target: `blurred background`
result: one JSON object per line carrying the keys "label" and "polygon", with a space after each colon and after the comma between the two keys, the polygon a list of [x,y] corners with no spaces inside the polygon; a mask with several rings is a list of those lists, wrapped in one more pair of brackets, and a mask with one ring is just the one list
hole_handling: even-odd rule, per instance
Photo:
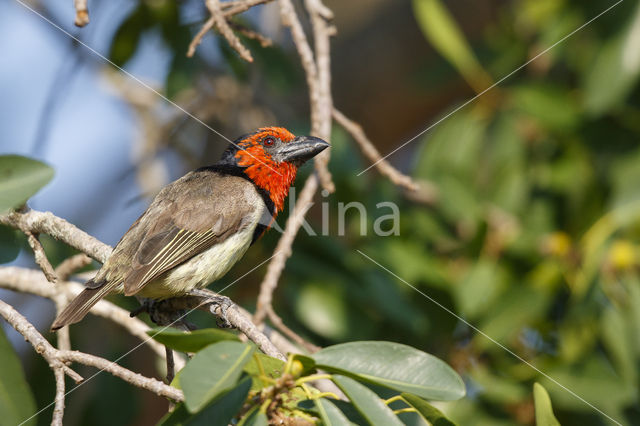
{"label": "blurred background", "polygon": [[[369,165],[345,131],[334,127],[331,167],[338,191],[328,196],[319,195],[308,220],[319,234],[321,203],[329,205],[329,236],[299,234],[276,294],[276,310],[290,327],[320,346],[355,340],[393,340],[427,351],[449,362],[466,380],[468,397],[439,407],[462,425],[531,425],[534,421],[532,383],[539,380],[550,393],[556,415],[563,425],[604,425],[604,417],[359,254],[360,250],[623,424],[640,424],[638,397],[640,350],[640,184],[640,7],[636,1],[624,1],[388,158],[399,169],[436,187],[438,198],[426,202],[409,197],[372,169],[357,177]],[[56,169],[56,178],[29,203],[34,209],[51,211],[113,246],[160,188],[192,168],[215,162],[227,142],[103,60],[16,1],[0,2],[0,135],[0,152],[21,154],[45,161]],[[332,41],[332,81],[335,106],[360,123],[382,153],[388,153],[613,5],[615,1],[575,0],[415,0],[325,0],[335,14],[336,35]],[[72,2],[28,1],[38,12],[231,139],[262,125],[283,125],[298,133],[309,133],[308,94],[299,60],[274,3],[255,8],[236,19],[273,39],[272,48],[244,39],[256,60],[245,64],[221,39],[209,33],[191,60],[184,55],[191,39],[208,15],[201,0],[90,1],[90,25],[75,29]],[[66,424],[154,424],[166,410],[166,402],[103,373],[67,397]],[[138,343],[110,324],[91,317],[71,329],[74,348],[114,359]],[[53,401],[54,382],[47,364],[11,330],[5,330],[20,353],[39,408]],[[43,332],[53,320],[53,308],[48,301],[0,290],[1,299],[11,302]],[[210,287],[219,290],[269,257],[280,235],[273,230],[221,281]],[[382,212],[376,203],[394,201],[400,208],[400,236],[375,236],[373,222]],[[225,292],[238,303],[253,310],[264,266]],[[367,206],[367,235],[361,235],[358,211],[348,211],[346,236],[337,234],[338,202],[360,201]],[[158,374],[147,349],[140,349],[123,360],[123,364],[148,375]],[[73,252],[68,248],[42,238],[53,266]],[[27,246],[15,264],[32,265],[32,254]],[[136,301],[115,297],[115,302],[132,309]],[[213,319],[194,316],[200,326],[213,326]],[[38,424],[49,423],[50,409],[39,418]],[[311,170],[308,166],[297,181],[298,188]],[[283,226],[286,212],[277,219]]]}

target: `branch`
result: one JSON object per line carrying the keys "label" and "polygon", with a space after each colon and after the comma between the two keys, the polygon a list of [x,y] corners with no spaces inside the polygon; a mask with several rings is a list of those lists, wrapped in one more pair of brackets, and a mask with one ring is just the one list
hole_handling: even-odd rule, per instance
{"label": "branch", "polygon": [[[8,266],[10,267],[0,267],[0,288],[31,294],[54,300],[61,295],[68,300],[73,298],[83,290],[84,286],[71,282],[62,282],[55,286],[51,286],[39,271],[20,267]],[[150,339],[146,332],[151,328],[136,318],[130,318],[129,312],[104,299],[96,304],[91,310],[91,314],[105,318],[117,324],[125,329],[132,335],[145,342],[147,346],[161,358],[165,359],[164,346]],[[182,360],[180,366],[185,365]],[[67,329],[66,327],[57,332]]]}
{"label": "branch", "polygon": [[[331,114],[333,107],[331,91],[330,46],[329,37],[335,33],[335,28],[328,25],[327,20],[334,18],[332,12],[318,0],[306,0],[305,5],[310,16],[314,38],[315,56],[317,75],[316,94],[310,93],[312,101],[312,132],[322,139],[329,140],[331,136],[331,129],[332,125]],[[335,192],[335,186],[328,168],[331,151],[327,150],[316,157],[314,162],[322,188],[331,193]],[[309,43],[304,39],[299,39],[300,43]]]}
{"label": "branch", "polygon": [[223,13],[221,4],[219,0],[205,0],[205,4],[211,15],[190,43],[187,54],[188,57],[192,57],[197,47],[201,42],[205,34],[215,26],[223,37],[224,37],[232,48],[237,51],[240,56],[245,60],[249,62],[253,62],[252,56],[248,49],[242,44],[235,34],[227,21],[227,17],[232,16],[235,9],[239,13],[250,8],[258,4],[264,3],[267,1],[253,2],[245,2],[232,9],[228,9]]}
{"label": "branch", "polygon": [[127,369],[114,362],[89,354],[77,351],[59,351],[59,358],[67,362],[74,362],[100,369],[102,371],[106,371],[137,387],[150,391],[159,396],[165,397],[177,402],[183,401],[184,397],[182,391],[166,384],[156,379],[147,377]]}
{"label": "branch", "polygon": [[23,232],[40,233],[45,233],[85,253],[100,263],[104,263],[112,251],[112,248],[96,239],[65,220],[55,216],[50,212],[42,212],[31,210],[25,212],[10,212],[0,216],[0,223],[22,230]]}
{"label": "branch", "polygon": [[274,326],[296,343],[300,345],[305,348],[308,352],[313,353],[319,351],[321,348],[307,341],[296,333],[286,325],[283,321],[275,312],[271,306],[269,306],[267,315],[269,319]]}
{"label": "branch", "polygon": [[65,404],[65,375],[63,370],[59,368],[55,368],[54,373],[56,386],[54,412],[53,410],[52,423],[51,421],[52,426],[63,426],[63,419]]}
{"label": "branch", "polygon": [[[166,397],[178,402],[184,399],[182,391],[167,385],[153,378],[148,378],[133,372],[111,361],[93,355],[75,351],[59,350],[53,347],[35,328],[25,317],[4,301],[0,300],[0,315],[33,346],[36,352],[42,355],[53,369],[63,371],[78,383],[83,381],[82,377],[65,365],[66,362],[74,362],[95,367],[108,372],[136,386],[150,391],[160,396]],[[56,400],[56,407],[59,407],[58,396],[61,387],[57,383]]]}
{"label": "branch", "polygon": [[36,234],[28,230],[23,230],[23,231],[27,237],[28,242],[34,253],[34,258],[36,263],[40,268],[49,282],[52,283],[56,283],[58,279],[56,274],[46,256],[44,249],[41,244]]}
{"label": "branch", "polygon": [[357,143],[364,155],[373,163],[375,163],[376,167],[381,174],[389,178],[395,184],[405,188],[410,191],[415,191],[419,189],[418,184],[410,177],[402,173],[392,166],[386,159],[382,159],[381,155],[372,143],[367,137],[362,128],[359,124],[349,119],[341,112],[333,107],[332,114],[334,119],[339,124],[349,133]]}
{"label": "branch", "polygon": [[[197,309],[205,310],[220,318],[221,314],[218,305],[212,302],[212,299],[219,299],[221,295],[206,289],[194,290],[188,295],[164,300],[161,304],[156,306],[155,309],[162,309],[161,316],[168,318],[176,316],[171,314],[184,310],[191,311]],[[250,315],[235,304],[226,311],[226,319],[232,326],[240,331],[250,340],[255,343],[261,351],[270,356],[286,361],[286,357],[258,328],[251,320]],[[168,315],[162,315],[164,313],[171,313]]]}
{"label": "branch", "polygon": [[[316,44],[317,64],[301,23],[290,0],[280,0],[280,11],[283,25],[290,27],[292,37],[305,72],[310,94],[312,133],[326,140],[330,140],[332,103],[330,85],[329,36],[333,33],[324,20],[331,12],[318,0],[307,1],[306,5],[311,17]],[[278,242],[273,259],[269,264],[267,272],[261,284],[254,321],[258,324],[262,323],[270,310],[273,311],[272,302],[274,292],[287,260],[291,255],[291,248],[296,235],[312,202],[313,197],[320,183],[328,192],[333,192],[335,188],[328,170],[329,150],[315,157],[316,173],[308,178],[301,192],[293,213],[288,219],[283,234]]]}
{"label": "branch", "polygon": [[[309,90],[311,112],[312,134],[328,141],[330,140],[331,126],[331,112],[332,104],[330,86],[330,61],[328,36],[333,32],[328,29],[322,15],[326,15],[326,7],[322,6],[319,12],[317,5],[322,4],[317,1],[306,2],[307,9],[311,17],[316,44],[316,59],[291,0],[280,0],[280,12],[283,25],[290,27],[292,38],[304,69]],[[330,156],[330,151],[326,150],[315,158],[314,162],[323,188],[331,193],[335,191],[335,187],[331,179],[331,175],[327,167]]]}
{"label": "branch", "polygon": [[274,0],[237,0],[223,3],[222,6],[224,10],[223,15],[224,13],[225,18],[229,18],[235,15],[246,11],[255,6],[268,3]]}

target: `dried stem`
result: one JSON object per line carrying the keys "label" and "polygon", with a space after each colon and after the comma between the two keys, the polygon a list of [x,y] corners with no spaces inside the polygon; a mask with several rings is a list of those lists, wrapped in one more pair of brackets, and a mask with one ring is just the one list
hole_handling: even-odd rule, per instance
{"label": "dried stem", "polygon": [[79,269],[83,268],[91,263],[92,259],[83,253],[81,253],[72,256],[66,259],[58,265],[55,271],[56,274],[61,281],[65,281],[74,273]]}
{"label": "dried stem", "polygon": [[[54,375],[57,370],[63,371],[78,383],[82,382],[83,378],[64,364],[68,362],[74,362],[98,368],[124,380],[133,385],[150,391],[160,396],[166,397],[178,402],[184,399],[182,392],[155,379],[146,377],[131,371],[111,361],[89,354],[76,351],[59,350],[55,348],[18,312],[11,306],[0,299],[0,315],[33,346],[36,352],[42,355],[54,371]],[[56,375],[56,405],[58,408],[58,397],[60,385]],[[62,413],[60,412],[60,422]]]}
{"label": "dried stem", "polygon": [[53,410],[52,423],[51,421],[52,426],[63,426],[63,419],[65,404],[65,374],[63,368],[53,368],[54,373],[56,386],[54,412]]}
{"label": "dried stem", "polygon": [[341,112],[333,107],[332,114],[334,119],[339,124],[351,135],[358,145],[363,153],[371,162],[375,163],[377,170],[383,175],[389,178],[393,183],[410,191],[416,191],[419,187],[417,183],[410,177],[402,173],[392,166],[386,159],[382,159],[381,155],[372,143],[367,137],[362,128],[359,124],[349,119]]}
{"label": "dried stem", "polygon": [[87,4],[87,0],[74,0],[74,5],[76,12],[75,22],[75,26],[82,27],[86,26],[89,22],[89,17]]}
{"label": "dried stem", "polygon": [[112,248],[96,239],[65,220],[55,216],[50,212],[42,212],[31,210],[25,212],[11,212],[0,216],[0,223],[22,230],[23,232],[40,233],[45,233],[85,253],[102,264],[105,261],[111,252]]}
{"label": "dried stem", "polygon": [[276,314],[272,307],[268,307],[268,317],[272,324],[284,334],[296,343],[300,345],[304,348],[311,353],[316,352],[322,348],[307,341],[292,330],[284,324],[283,320]]}
{"label": "dried stem", "polygon": [[[61,282],[55,286],[51,286],[39,271],[20,267],[0,267],[0,288],[35,295],[53,300],[62,295],[68,300],[74,297],[84,289],[82,285],[71,282]],[[100,300],[89,313],[99,316],[119,325],[132,335],[145,342],[147,346],[163,359],[165,358],[164,346],[148,338],[147,331],[151,329],[143,322],[135,318],[130,318],[129,312],[106,300]],[[181,361],[180,367],[185,364]]]}
{"label": "dried stem", "polygon": [[[312,133],[326,140],[330,140],[332,103],[330,85],[329,37],[332,32],[325,20],[330,13],[319,0],[306,1],[306,6],[311,18],[316,44],[316,60],[291,0],[280,0],[280,11],[283,24],[290,27],[292,37],[305,72],[310,94]],[[316,173],[308,178],[301,193],[292,215],[288,218],[284,232],[277,244],[274,256],[270,263],[265,277],[261,284],[254,321],[259,324],[263,322],[269,311],[273,310],[272,303],[273,295],[287,259],[290,257],[292,244],[298,231],[304,220],[304,216],[311,205],[313,197],[320,183],[329,193],[335,190],[327,165],[329,160],[329,152],[325,151],[315,158]]]}
{"label": "dried stem", "polygon": [[56,283],[58,278],[52,266],[48,260],[45,253],[44,249],[41,244],[38,238],[38,234],[27,230],[24,232],[27,237],[28,242],[34,253],[35,262],[40,268],[43,272],[48,281],[52,283]]}
{"label": "dried stem", "polygon": [[247,38],[255,40],[259,43],[261,47],[265,48],[273,45],[273,41],[267,37],[242,25],[235,22],[229,21],[228,23],[231,28],[235,31],[241,34]]}
{"label": "dried stem", "polygon": [[200,30],[193,39],[189,46],[187,54],[188,57],[193,57],[196,48],[200,43],[205,34],[215,26],[223,37],[227,40],[230,46],[244,59],[249,62],[253,62],[253,59],[248,49],[242,44],[233,31],[230,26],[225,15],[222,11],[222,7],[219,0],[205,0],[205,4],[211,15]]}
{"label": "dried stem", "polygon": [[227,2],[223,3],[222,6],[224,10],[223,15],[227,18],[246,11],[255,6],[268,3],[274,0],[237,0],[239,1]]}

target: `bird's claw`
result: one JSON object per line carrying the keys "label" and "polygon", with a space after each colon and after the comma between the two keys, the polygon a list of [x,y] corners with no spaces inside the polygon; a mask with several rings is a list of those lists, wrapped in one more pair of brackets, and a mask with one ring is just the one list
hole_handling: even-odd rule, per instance
{"label": "bird's claw", "polygon": [[[229,308],[235,306],[231,299],[225,296],[221,296],[211,296],[211,306],[210,311],[217,315],[216,323],[219,328],[232,328],[233,326],[229,321],[227,316],[227,312]],[[218,314],[217,309],[220,309]]]}

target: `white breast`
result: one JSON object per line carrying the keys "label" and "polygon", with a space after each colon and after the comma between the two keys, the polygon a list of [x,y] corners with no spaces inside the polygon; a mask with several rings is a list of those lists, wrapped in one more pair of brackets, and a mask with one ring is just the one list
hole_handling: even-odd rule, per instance
{"label": "white breast", "polygon": [[266,209],[262,200],[256,191],[256,205],[261,206],[245,219],[245,224],[238,232],[177,267],[155,280],[148,283],[138,294],[144,297],[159,299],[168,297],[168,292],[175,294],[183,294],[193,289],[204,287],[225,275],[231,268],[245,253],[251,244],[255,228]]}

